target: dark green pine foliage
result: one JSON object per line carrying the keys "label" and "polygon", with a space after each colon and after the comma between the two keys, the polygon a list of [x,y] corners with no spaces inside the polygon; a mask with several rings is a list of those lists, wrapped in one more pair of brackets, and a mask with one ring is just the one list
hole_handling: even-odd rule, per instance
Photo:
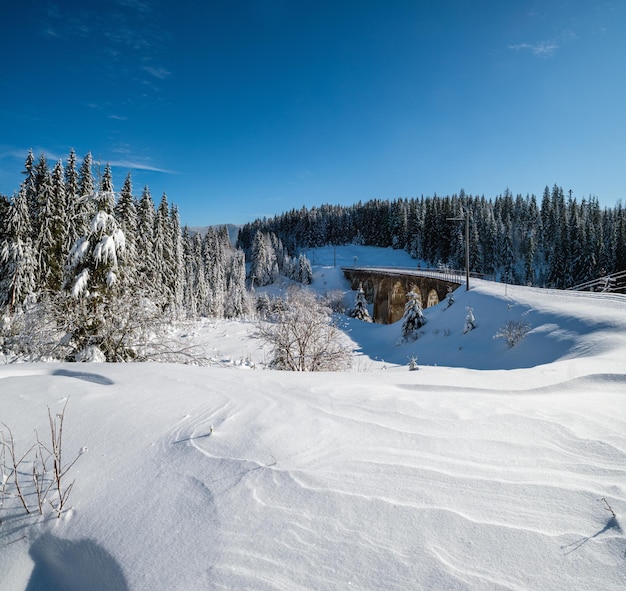
{"label": "dark green pine foliage", "polygon": [[84,157],[79,170],[78,175],[79,201],[77,207],[77,220],[78,236],[84,236],[88,229],[94,216],[97,212],[96,191],[95,181],[92,170],[93,164],[92,154],[89,151]]}
{"label": "dark green pine foliage", "polygon": [[78,238],[85,234],[85,227],[84,220],[86,216],[82,210],[82,201],[80,193],[76,155],[73,149],[69,153],[65,169],[66,219],[67,223],[66,240],[63,251],[67,253]]}
{"label": "dark green pine foliage", "polygon": [[33,168],[32,183],[27,184],[31,222],[36,242],[40,232],[40,228],[47,204],[50,185],[49,171],[47,161],[45,154],[42,153],[38,161],[34,164]]}
{"label": "dark green pine foliage", "polygon": [[529,228],[523,241],[522,246],[522,253],[524,269],[524,281],[526,285],[533,285],[535,282],[535,254],[536,248],[534,236],[534,232]]}
{"label": "dark green pine foliage", "polygon": [[175,302],[174,287],[176,278],[173,273],[174,265],[174,248],[170,226],[170,217],[169,206],[166,194],[163,193],[154,221],[153,243],[155,270],[155,283],[161,289],[160,293],[155,293],[155,297],[158,297],[159,302],[163,309],[173,313]]}
{"label": "dark green pine foliage", "polygon": [[245,255],[241,249],[234,250],[230,249],[231,253],[226,275],[226,292],[224,306],[224,315],[229,318],[245,316],[249,313],[246,283],[246,278]]}
{"label": "dark green pine foliage", "polygon": [[138,218],[135,199],[132,193],[132,181],[131,174],[128,172],[114,208],[114,216],[119,226],[124,233],[126,246],[124,255],[125,267],[125,272],[128,278],[135,282],[137,274],[137,247],[136,242],[138,231]]}
{"label": "dark green pine foliage", "polygon": [[469,253],[470,271],[478,273],[482,273],[484,267],[482,259],[482,250],[480,245],[480,241],[478,225],[475,223],[476,215],[472,214],[469,231],[469,237],[470,241],[469,248]]}
{"label": "dark green pine foliage", "polygon": [[52,182],[50,175],[46,174],[45,178],[41,179],[37,184],[37,215],[33,224],[35,252],[37,256],[36,283],[39,288],[45,289],[47,285],[50,268],[51,248],[52,250],[54,240],[53,233],[54,218],[57,213],[53,195]]}
{"label": "dark green pine foliage", "polygon": [[143,287],[150,295],[159,291],[157,281],[157,274],[154,245],[155,223],[155,206],[150,191],[148,187],[144,187],[137,209],[137,232],[135,242],[137,257],[137,270],[138,280]]}
{"label": "dark green pine foliage", "polygon": [[111,214],[114,212],[115,204],[115,196],[112,179],[112,174],[110,164],[107,163],[101,179],[99,192],[97,193],[96,204],[97,211],[102,211]]}
{"label": "dark green pine foliage", "polygon": [[510,215],[508,213],[502,225],[501,258],[504,279],[508,282],[512,282],[516,280],[515,258],[513,246],[513,229]]}
{"label": "dark green pine foliage", "polygon": [[185,278],[184,255],[183,239],[179,213],[177,206],[172,204],[170,208],[169,223],[169,228],[172,245],[171,267],[170,274],[172,278],[172,295],[176,313],[181,315],[183,308]]}
{"label": "dark green pine foliage", "polygon": [[28,209],[31,225],[33,225],[37,216],[38,205],[37,200],[36,173],[35,162],[35,158],[32,150],[29,150],[25,161],[23,174],[25,177],[21,187],[24,192]]}
{"label": "dark green pine foliage", "polygon": [[203,243],[203,256],[207,281],[209,288],[208,307],[207,314],[210,316],[220,318],[224,316],[225,310],[225,297],[227,285],[226,276],[226,252],[229,242],[228,235],[213,227],[209,227]]}
{"label": "dark green pine foliage", "polygon": [[3,268],[3,273],[0,279],[0,298],[2,305],[6,306],[10,314],[20,307],[25,303],[27,297],[35,291],[36,287],[35,281],[37,265],[32,238],[33,232],[32,228],[27,187],[23,184],[9,207],[4,225],[4,238],[0,247],[0,262]]}
{"label": "dark green pine foliage", "polygon": [[483,237],[481,242],[483,257],[483,267],[482,272],[489,275],[495,275],[499,263],[498,248],[498,239],[497,226],[494,218],[492,209],[490,208],[484,212]]}
{"label": "dark green pine foliage", "polygon": [[204,276],[204,265],[202,261],[202,244],[200,234],[196,232],[191,233],[186,225],[183,231],[183,246],[184,264],[186,271],[184,289],[184,306],[187,313],[192,318],[201,315],[201,310],[202,302],[207,300],[207,288]]}
{"label": "dark green pine foliage", "polygon": [[615,269],[626,270],[626,209],[623,208],[621,202],[617,207],[615,214],[615,220],[614,225],[615,229],[614,233],[615,253],[615,260],[613,265]]}
{"label": "dark green pine foliage", "polygon": [[68,240],[68,209],[63,167],[62,162],[58,161],[53,169],[51,179],[51,189],[40,227],[40,240],[37,246],[40,258],[40,270],[39,287],[53,294],[61,290]]}

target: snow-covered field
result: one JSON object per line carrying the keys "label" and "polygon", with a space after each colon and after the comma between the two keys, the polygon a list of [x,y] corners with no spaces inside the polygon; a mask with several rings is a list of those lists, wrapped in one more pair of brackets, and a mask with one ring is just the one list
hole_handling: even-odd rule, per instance
{"label": "snow-covered field", "polygon": [[[0,514],[0,591],[111,590],[436,590],[440,589],[577,590],[624,590],[626,579],[626,297],[550,291],[475,281],[470,291],[458,290],[451,308],[444,303],[425,312],[428,319],[417,342],[397,346],[401,325],[381,326],[344,318],[340,323],[356,348],[352,372],[300,374],[262,370],[265,353],[250,323],[207,322],[180,333],[180,339],[203,344],[215,364],[211,367],[146,364],[0,364],[0,421],[11,427],[18,448],[24,450],[48,429],[48,405],[55,414],[67,403],[62,445],[68,460],[87,447],[69,475],[75,479],[68,510],[60,520],[52,514],[26,516],[17,498],[6,499]],[[345,290],[348,305],[355,300],[336,265],[384,265],[415,266],[405,252],[347,247],[310,252],[317,290]],[[493,335],[509,320],[528,322],[532,331],[512,349]],[[462,333],[468,305],[473,308],[478,328]],[[416,354],[420,370],[408,371],[408,358]]]}

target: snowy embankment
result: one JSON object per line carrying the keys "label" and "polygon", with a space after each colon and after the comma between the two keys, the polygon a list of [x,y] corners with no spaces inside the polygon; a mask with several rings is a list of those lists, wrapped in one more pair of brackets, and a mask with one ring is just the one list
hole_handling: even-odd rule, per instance
{"label": "snowy embankment", "polygon": [[[626,362],[626,299],[478,283],[468,292],[457,291],[454,305],[426,310],[428,320],[417,342],[396,346],[400,328],[344,321],[357,350],[353,372],[305,375],[261,370],[263,351],[250,337],[253,328],[239,323],[209,323],[186,337],[205,344],[220,366],[206,368],[168,365],[49,364],[0,366],[0,420],[10,426],[21,450],[31,443],[34,429],[45,434],[48,419],[46,405],[58,413],[68,397],[63,447],[68,458],[86,446],[71,475],[76,479],[68,510],[61,519],[24,515],[16,499],[6,499],[0,514],[0,590],[106,589],[405,590],[409,589],[614,590],[626,588]],[[511,349],[493,335],[509,318],[522,318],[532,326],[527,338]],[[321,290],[342,288],[336,268],[316,268],[316,287]],[[254,372],[222,366],[245,356],[258,364]],[[478,328],[462,335],[467,305],[473,307]],[[407,356],[417,354],[420,371],[407,371]]]}

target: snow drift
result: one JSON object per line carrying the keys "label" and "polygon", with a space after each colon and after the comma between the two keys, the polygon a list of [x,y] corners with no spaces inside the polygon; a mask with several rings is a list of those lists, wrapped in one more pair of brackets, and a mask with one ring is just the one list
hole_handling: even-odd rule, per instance
{"label": "snow drift", "polygon": [[[355,346],[355,362],[352,372],[307,374],[221,367],[245,355],[262,365],[263,349],[243,322],[209,322],[182,337],[204,343],[221,363],[209,368],[155,364],[25,364],[0,366],[0,420],[10,426],[21,448],[46,427],[48,405],[56,413],[68,399],[64,445],[69,455],[87,446],[73,470],[72,508],[57,520],[50,511],[41,517],[24,516],[14,498],[7,498],[0,512],[0,589],[12,591],[62,589],[241,589],[272,590],[543,589],[623,589],[626,584],[626,515],[625,299],[479,283],[468,292],[457,291],[454,305],[426,310],[427,321],[415,342],[396,347],[400,328],[345,319],[344,327]],[[526,338],[512,349],[493,335],[510,318],[524,318],[532,327]],[[320,265],[314,270],[317,289],[346,288],[336,269]],[[463,335],[468,305],[473,309],[477,327]],[[408,372],[407,357],[416,354],[420,370]]]}

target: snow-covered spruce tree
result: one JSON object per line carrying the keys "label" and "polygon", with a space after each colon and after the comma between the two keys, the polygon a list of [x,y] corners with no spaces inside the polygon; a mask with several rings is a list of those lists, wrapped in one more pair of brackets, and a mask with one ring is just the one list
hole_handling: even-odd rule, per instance
{"label": "snow-covered spruce tree", "polygon": [[32,149],[30,149],[27,155],[22,173],[25,177],[19,188],[24,191],[26,198],[31,224],[33,226],[35,217],[37,213],[36,191],[35,170],[35,158]]}
{"label": "snow-covered spruce tree", "polygon": [[298,371],[340,371],[349,367],[351,359],[351,349],[342,342],[343,334],[333,322],[331,311],[320,303],[310,289],[295,287],[290,289],[284,302],[267,313],[266,319],[259,322],[259,336],[272,346],[270,367],[281,370]]}
{"label": "snow-covered spruce tree", "polygon": [[473,309],[468,306],[467,309],[467,313],[464,326],[463,333],[465,334],[476,328],[476,321],[473,313]]}
{"label": "snow-covered spruce tree", "polygon": [[172,204],[170,208],[170,231],[172,246],[171,268],[170,273],[172,280],[171,290],[174,309],[177,316],[180,316],[183,312],[184,289],[185,281],[184,252],[182,231],[178,209],[176,205]]}
{"label": "snow-covered spruce tree", "polygon": [[248,293],[246,287],[246,280],[245,257],[243,250],[237,249],[230,256],[230,263],[227,272],[227,290],[225,300],[225,309],[224,313],[227,318],[232,318],[246,316],[249,312],[250,306]]}
{"label": "snow-covered spruce tree", "polygon": [[185,309],[192,318],[206,313],[206,306],[209,295],[209,287],[206,279],[205,268],[202,252],[202,239],[199,233],[194,233],[192,237],[186,229],[184,234],[186,278],[184,294]]}
{"label": "snow-covered spruce tree", "polygon": [[297,257],[289,257],[285,252],[283,263],[279,267],[282,273],[291,280],[307,285],[311,284],[313,278],[313,274],[310,262],[304,253],[299,254]]}
{"label": "snow-covered spruce tree", "polygon": [[412,341],[417,339],[418,335],[418,331],[426,322],[421,305],[421,299],[419,294],[412,290],[406,294],[407,302],[405,306],[402,322],[402,338],[406,341]]}
{"label": "snow-covered spruce tree", "polygon": [[3,272],[0,278],[0,306],[6,306],[9,315],[23,305],[28,295],[35,291],[35,276],[37,264],[32,239],[32,228],[26,188],[23,184],[8,209],[5,225],[5,235],[0,248],[0,260]]}
{"label": "snow-covered spruce tree", "polygon": [[114,209],[114,215],[117,222],[125,237],[124,271],[126,278],[132,282],[136,280],[137,276],[137,266],[138,266],[136,241],[138,228],[138,219],[135,200],[132,193],[132,183],[131,174],[128,172]]}
{"label": "snow-covered spruce tree", "polygon": [[5,196],[0,193],[0,245],[7,234],[6,221],[10,207],[10,203],[9,198]]}
{"label": "snow-covered spruce tree", "polygon": [[57,293],[61,287],[63,274],[63,262],[66,255],[68,224],[64,172],[61,161],[58,161],[53,170],[52,175],[43,182],[40,188],[40,201],[41,205],[39,231],[36,241],[36,251],[38,256],[37,283],[38,288],[49,293]]}
{"label": "snow-covered spruce tree", "polygon": [[225,243],[227,238],[215,228],[212,227],[208,229],[203,242],[203,258],[205,266],[205,273],[209,290],[208,299],[205,306],[206,310],[205,315],[221,319],[224,315],[226,286],[226,257],[225,253],[230,244]]}
{"label": "snow-covered spruce tree", "polygon": [[110,164],[107,162],[100,184],[100,189],[95,196],[96,207],[98,211],[102,211],[111,214],[114,212],[115,204],[115,194],[113,189],[112,174]]}
{"label": "snow-covered spruce tree", "polygon": [[175,289],[177,278],[175,263],[174,243],[170,223],[170,212],[167,197],[164,192],[157,210],[154,225],[154,239],[153,243],[155,268],[156,272],[155,283],[157,290],[154,295],[163,311],[175,315],[176,313]]}
{"label": "snow-covered spruce tree", "polygon": [[49,182],[49,170],[46,155],[42,153],[38,161],[34,164],[32,182],[28,187],[29,191],[32,191],[30,200],[31,214],[31,222],[35,235],[39,235],[39,227],[41,223]]}
{"label": "snow-covered spruce tree", "polygon": [[137,280],[143,285],[146,292],[152,297],[157,298],[159,289],[156,278],[157,274],[156,268],[154,242],[155,212],[154,202],[149,189],[146,185],[143,190],[137,209],[137,231],[135,243],[137,254]]}
{"label": "snow-covered spruce tree", "polygon": [[269,234],[262,232],[257,232],[254,237],[252,246],[250,276],[252,285],[263,286],[272,284],[278,276],[279,270],[275,251]]}
{"label": "snow-covered spruce tree", "polygon": [[447,304],[447,308],[448,308],[453,305],[455,301],[454,298],[454,290],[452,287],[448,287],[446,296]]}
{"label": "snow-covered spruce tree", "polygon": [[372,322],[372,319],[370,315],[368,310],[366,297],[362,285],[360,285],[356,295],[354,308],[350,312],[350,316],[357,319],[367,322]]}
{"label": "snow-covered spruce tree", "polygon": [[82,226],[80,223],[82,216],[80,212],[80,196],[79,192],[77,164],[75,151],[72,149],[69,154],[64,171],[65,176],[64,185],[66,200],[66,216],[67,226],[65,239],[64,252],[68,253],[72,246],[79,237],[84,234]]}
{"label": "snow-covered spruce tree", "polygon": [[87,233],[91,222],[97,211],[97,207],[95,198],[96,192],[96,185],[92,170],[93,162],[92,156],[89,151],[84,157],[78,172],[78,187],[79,201],[77,205],[77,214],[78,212],[77,223],[78,239]]}
{"label": "snow-covered spruce tree", "polygon": [[60,326],[66,333],[64,344],[68,350],[67,356],[69,360],[90,359],[94,351],[96,359],[102,354],[107,361],[121,361],[133,356],[122,336],[113,329],[123,313],[124,297],[133,297],[124,287],[124,279],[120,265],[125,249],[125,237],[112,214],[100,210],[94,217],[86,235],[78,239],[69,255],[64,284],[65,290],[57,302],[57,318]]}
{"label": "snow-covered spruce tree", "polygon": [[298,273],[297,277],[299,282],[305,285],[310,285],[313,279],[313,274],[311,265],[309,260],[305,254],[301,253],[298,257]]}

